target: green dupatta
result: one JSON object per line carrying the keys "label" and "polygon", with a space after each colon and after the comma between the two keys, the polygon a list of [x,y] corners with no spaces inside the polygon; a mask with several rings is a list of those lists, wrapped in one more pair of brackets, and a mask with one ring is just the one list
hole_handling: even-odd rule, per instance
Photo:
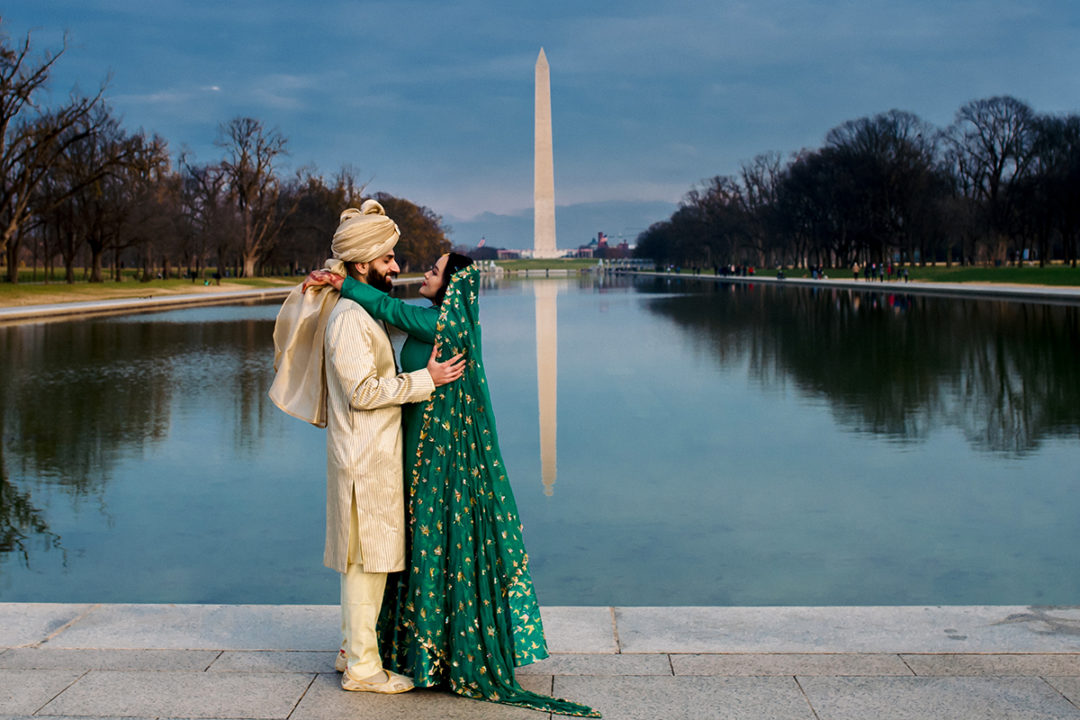
{"label": "green dupatta", "polygon": [[483,365],[477,301],[479,270],[473,265],[454,274],[446,292],[435,331],[441,361],[461,352],[468,362],[462,379],[437,389],[423,406],[419,446],[405,459],[409,497],[409,567],[389,585],[382,620],[383,657],[391,668],[413,676],[419,686],[448,684],[455,693],[474,698],[573,716],[600,717],[589,707],[527,691],[516,682],[514,668],[548,657],[542,623],[528,567],[516,504],[500,451]]}

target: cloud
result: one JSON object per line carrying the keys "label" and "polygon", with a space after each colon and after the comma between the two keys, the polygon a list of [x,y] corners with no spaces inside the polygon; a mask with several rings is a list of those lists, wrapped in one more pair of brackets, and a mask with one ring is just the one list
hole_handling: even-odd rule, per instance
{"label": "cloud", "polygon": [[390,4],[337,0],[305,5],[285,0],[195,0],[148,3],[135,0],[17,0],[3,18],[9,35],[39,26],[44,48],[59,28],[71,28],[71,42],[52,85],[58,93],[112,73],[109,96],[128,124],[159,132],[175,146],[186,145],[216,156],[212,143],[220,123],[239,114],[255,117],[286,135],[294,164],[316,163],[331,171],[348,161],[374,177],[376,187],[466,218],[486,210],[506,212],[531,205],[533,66],[542,45],[551,63],[557,196],[562,203],[618,199],[675,201],[702,178],[737,172],[738,164],[766,151],[791,152],[821,143],[827,130],[841,122],[898,107],[942,125],[969,99],[1005,93],[1026,99],[1038,111],[1074,111],[1080,92],[1080,44],[1074,43],[1080,17],[1076,0],[906,0],[701,0],[509,3],[494,8],[487,0],[404,0]]}
{"label": "cloud", "polygon": [[191,88],[172,88],[143,93],[125,93],[108,95],[109,100],[120,106],[154,106],[168,108],[179,106],[190,108],[191,104],[203,101],[207,98],[209,93],[216,93],[221,91],[217,85]]}
{"label": "cloud", "polygon": [[307,75],[275,73],[256,77],[250,83],[250,89],[241,91],[237,99],[250,104],[254,108],[268,108],[278,110],[296,110],[311,106],[311,96],[324,87],[325,83],[318,75]]}

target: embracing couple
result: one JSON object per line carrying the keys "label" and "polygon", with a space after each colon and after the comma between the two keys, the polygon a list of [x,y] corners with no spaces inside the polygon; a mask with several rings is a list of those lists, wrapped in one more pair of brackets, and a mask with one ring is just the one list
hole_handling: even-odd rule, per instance
{"label": "embracing couple", "polygon": [[[378,202],[369,200],[342,213],[325,270],[315,272],[285,300],[274,327],[276,376],[269,395],[283,411],[327,429],[327,513],[324,564],[340,573],[342,644],[335,664],[344,690],[394,694],[420,687],[442,686],[469,697],[567,715],[599,717],[586,706],[527,691],[515,680],[515,667],[548,657],[542,624],[528,566],[516,505],[501,455],[482,360],[478,304],[478,270],[467,257],[451,253],[440,257],[426,274],[419,293],[433,304],[426,309],[386,295],[398,270],[394,253],[400,230]],[[385,323],[407,332],[398,369]]]}

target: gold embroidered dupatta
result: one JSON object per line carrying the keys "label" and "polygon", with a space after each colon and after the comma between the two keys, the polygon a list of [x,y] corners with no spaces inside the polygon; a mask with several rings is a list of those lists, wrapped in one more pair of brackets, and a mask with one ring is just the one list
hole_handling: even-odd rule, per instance
{"label": "gold embroidered dupatta", "polygon": [[474,265],[455,273],[446,291],[435,332],[441,360],[463,352],[468,368],[460,380],[438,388],[423,408],[419,447],[406,449],[405,467],[409,497],[408,570],[389,582],[380,629],[384,658],[392,669],[412,676],[420,687],[447,683],[454,692],[470,697],[567,715],[600,717],[592,708],[524,690],[515,679],[514,668],[548,657],[543,628],[529,570],[516,504],[500,451],[482,359],[477,297],[479,272]]}

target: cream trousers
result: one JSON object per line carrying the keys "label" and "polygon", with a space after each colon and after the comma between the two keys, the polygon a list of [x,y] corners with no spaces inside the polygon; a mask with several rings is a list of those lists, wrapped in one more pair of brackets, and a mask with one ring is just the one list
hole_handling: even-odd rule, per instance
{"label": "cream trousers", "polygon": [[354,495],[350,516],[347,570],[341,577],[342,648],[346,654],[349,674],[360,681],[381,672],[382,666],[379,651],[376,629],[387,578],[386,573],[368,573],[363,570],[358,533],[358,513]]}

